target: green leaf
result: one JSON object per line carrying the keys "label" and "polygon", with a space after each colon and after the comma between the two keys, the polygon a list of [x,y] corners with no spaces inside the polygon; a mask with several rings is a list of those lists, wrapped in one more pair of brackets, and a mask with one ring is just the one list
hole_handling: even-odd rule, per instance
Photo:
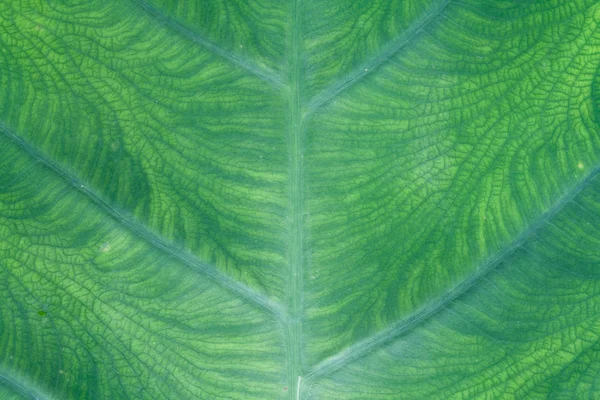
{"label": "green leaf", "polygon": [[599,121],[600,3],[584,0],[515,1],[441,0],[231,0],[25,0],[0,3],[0,398],[15,399],[300,399],[599,398],[600,394],[600,129]]}

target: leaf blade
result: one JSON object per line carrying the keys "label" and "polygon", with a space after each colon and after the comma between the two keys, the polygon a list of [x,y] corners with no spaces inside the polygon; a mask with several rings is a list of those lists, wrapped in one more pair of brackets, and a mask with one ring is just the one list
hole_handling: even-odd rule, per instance
{"label": "leaf blade", "polygon": [[[165,397],[207,397],[217,393],[232,398],[269,396],[284,386],[284,376],[274,367],[283,363],[282,324],[270,314],[240,297],[233,297],[183,263],[139,240],[135,233],[122,228],[120,221],[104,218],[104,212],[88,198],[66,183],[57,183],[54,172],[41,164],[37,164],[2,136],[3,170],[3,195],[2,236],[7,237],[2,246],[4,294],[12,300],[2,304],[0,315],[14,315],[12,328],[3,332],[4,368],[26,373],[32,382],[51,391],[52,397],[123,398],[134,396]],[[52,189],[38,192],[26,183],[30,180],[46,185]],[[27,232],[34,227],[39,234],[31,237]],[[60,221],[59,229],[50,223]]]}
{"label": "leaf blade", "polygon": [[[598,65],[595,5],[565,3],[560,7],[531,5],[537,13],[529,13],[526,7],[515,7],[506,24],[500,12],[480,3],[469,6],[449,4],[443,21],[436,21],[417,41],[379,70],[350,89],[311,119],[307,134],[308,206],[314,216],[307,224],[312,236],[308,244],[315,267],[307,278],[305,325],[314,334],[307,338],[307,356],[314,364],[410,316],[418,309],[467,278],[488,259],[501,252],[569,190],[584,179],[585,166],[596,165],[600,146],[594,90]],[[485,55],[474,43],[473,25],[483,33],[528,24],[531,34],[512,38],[523,50],[500,35],[493,41],[485,37]],[[492,49],[492,44],[512,49],[513,53]],[[547,21],[543,29],[538,28],[537,19]],[[577,38],[579,46],[571,46],[570,38]],[[455,36],[447,34],[450,25]]]}
{"label": "leaf blade", "polygon": [[[28,1],[0,4],[0,168],[0,269],[5,287],[0,308],[0,366],[28,392],[63,398],[130,397],[175,398],[421,398],[503,396],[594,396],[596,326],[587,314],[596,308],[595,231],[584,232],[562,217],[596,219],[594,194],[600,147],[598,116],[598,4],[587,0],[538,2],[476,1],[241,1],[155,0],[56,2]],[[541,281],[553,289],[554,297],[540,295]],[[554,329],[556,321],[572,330],[566,337]],[[548,270],[548,257],[569,265]],[[513,315],[523,315],[527,323],[511,321]],[[488,356],[475,360],[472,349]]]}
{"label": "leaf blade", "polygon": [[[598,323],[595,317],[600,303],[597,290],[598,274],[598,254],[587,251],[589,245],[598,243],[597,221],[600,217],[599,208],[600,181],[596,172],[552,217],[546,220],[511,254],[478,285],[463,293],[439,310],[438,314],[402,333],[401,337],[346,368],[321,377],[310,390],[310,398],[325,398],[329,395],[338,398],[389,398],[400,392],[402,398],[480,398],[499,397],[534,398],[538,397],[563,398],[593,397],[597,393],[592,376],[597,369]],[[573,376],[582,376],[580,382]]]}

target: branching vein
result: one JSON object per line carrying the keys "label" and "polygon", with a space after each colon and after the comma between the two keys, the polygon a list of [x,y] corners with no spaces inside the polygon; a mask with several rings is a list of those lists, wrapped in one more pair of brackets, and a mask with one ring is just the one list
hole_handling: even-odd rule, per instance
{"label": "branching vein", "polygon": [[509,256],[526,243],[530,236],[558,214],[561,210],[596,179],[600,174],[600,166],[597,166],[586,178],[560,198],[543,214],[506,247],[483,263],[475,272],[432,302],[386,329],[349,347],[335,355],[314,366],[310,372],[305,375],[304,379],[312,381],[320,377],[325,376],[341,368],[352,361],[360,358],[381,347],[405,333],[413,329],[447,307],[452,302],[468,291],[489,274],[501,265]]}
{"label": "branching vein", "polygon": [[414,23],[411,29],[407,30],[404,35],[400,37],[388,47],[382,51],[374,58],[366,63],[358,70],[356,70],[341,80],[324,90],[313,98],[309,104],[305,112],[306,118],[324,104],[337,96],[342,92],[352,86],[366,76],[374,72],[378,67],[396,54],[408,44],[427,26],[439,16],[452,0],[444,0],[437,5],[425,16]]}
{"label": "branching vein", "polygon": [[260,67],[249,62],[223,49],[216,44],[211,42],[183,25],[171,19],[159,10],[145,0],[132,0],[138,5],[149,13],[189,39],[215,54],[216,54],[228,60],[232,63],[240,67],[266,81],[278,88],[286,87],[281,78],[273,71],[264,67]]}
{"label": "branching vein", "polygon": [[192,254],[177,247],[157,235],[126,212],[107,202],[85,183],[72,173],[46,156],[2,124],[0,124],[0,132],[22,148],[27,153],[53,171],[66,182],[85,195],[94,203],[104,210],[108,215],[154,247],[166,253],[207,276],[220,286],[261,307],[280,321],[282,320],[282,312],[279,306],[267,297],[222,273],[213,266],[200,260]]}

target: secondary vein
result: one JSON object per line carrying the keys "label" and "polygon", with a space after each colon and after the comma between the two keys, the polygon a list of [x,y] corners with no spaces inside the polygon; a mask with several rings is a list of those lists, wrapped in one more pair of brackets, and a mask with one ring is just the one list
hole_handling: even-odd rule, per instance
{"label": "secondary vein", "polygon": [[265,67],[260,67],[245,60],[236,55],[225,50],[216,44],[211,42],[188,28],[168,17],[162,12],[145,0],[132,0],[147,12],[196,43],[213,53],[218,55],[228,60],[232,63],[257,76],[265,81],[270,83],[274,86],[281,89],[285,86],[281,78],[273,71]]}
{"label": "secondary vein", "polygon": [[19,136],[0,123],[0,132],[21,148],[28,154],[50,169],[66,182],[85,195],[115,220],[142,239],[154,247],[166,253],[199,271],[210,278],[216,283],[222,287],[259,306],[272,315],[279,321],[283,321],[283,314],[280,306],[267,297],[255,291],[249,287],[229,277],[211,265],[200,260],[192,254],[171,244],[149,229],[126,212],[110,204],[84,182],[80,180],[77,176],[49,158]]}
{"label": "secondary vein", "polygon": [[411,315],[395,323],[387,329],[361,341],[332,356],[313,367],[304,377],[305,381],[313,381],[320,377],[325,376],[341,368],[352,361],[365,356],[375,349],[379,348],[419,325],[447,307],[450,303],[458,298],[472,288],[496,268],[520,247],[524,245],[532,234],[540,229],[543,225],[554,217],[570,202],[596,179],[600,174],[600,164],[583,180],[555,202],[551,207],[507,246],[489,259],[464,280],[433,301]]}
{"label": "secondary vein", "polygon": [[40,392],[37,388],[33,388],[31,383],[22,382],[18,380],[5,371],[0,371],[0,382],[11,388],[15,391],[22,395],[34,400],[44,400],[50,397]]}
{"label": "secondary vein", "polygon": [[352,86],[366,76],[374,72],[378,67],[397,53],[413,40],[423,29],[439,16],[452,0],[443,0],[430,11],[422,18],[416,21],[408,31],[375,57],[366,63],[359,69],[352,72],[342,80],[325,89],[311,100],[306,110],[306,117],[319,109],[319,107],[333,99],[340,93]]}

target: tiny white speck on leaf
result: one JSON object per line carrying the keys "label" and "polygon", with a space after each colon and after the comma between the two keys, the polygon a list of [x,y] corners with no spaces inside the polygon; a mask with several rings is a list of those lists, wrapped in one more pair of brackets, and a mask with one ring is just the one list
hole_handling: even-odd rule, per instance
{"label": "tiny white speck on leaf", "polygon": [[109,251],[111,248],[111,246],[109,242],[104,242],[106,243],[103,243],[99,250],[101,253],[105,253]]}

